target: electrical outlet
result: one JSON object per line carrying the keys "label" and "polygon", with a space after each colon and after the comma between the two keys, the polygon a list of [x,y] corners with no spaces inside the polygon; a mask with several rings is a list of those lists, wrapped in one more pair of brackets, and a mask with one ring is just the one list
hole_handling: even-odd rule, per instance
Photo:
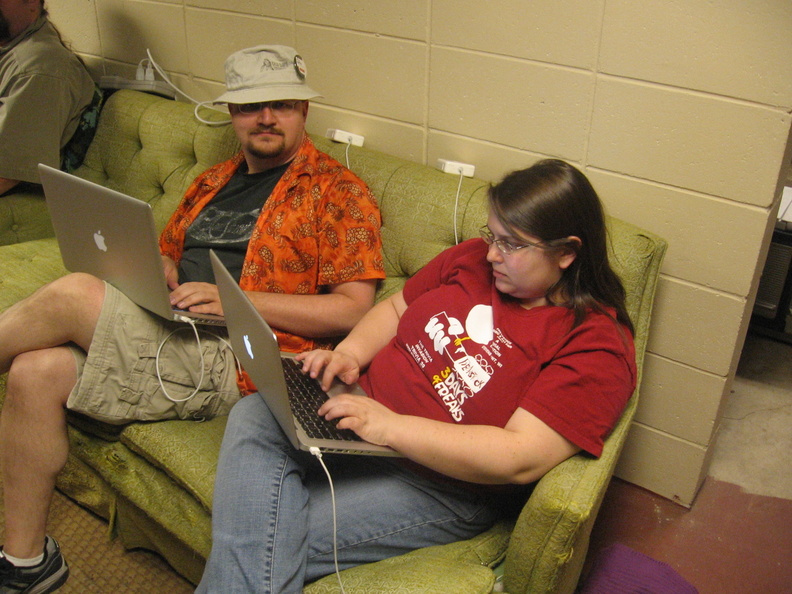
{"label": "electrical outlet", "polygon": [[444,172],[460,175],[460,174],[466,177],[473,177],[475,173],[475,165],[444,159],[438,159],[437,168]]}
{"label": "electrical outlet", "polygon": [[353,133],[338,129],[327,129],[326,136],[328,138],[335,141],[354,145],[355,146],[363,146],[364,141],[364,137]]}

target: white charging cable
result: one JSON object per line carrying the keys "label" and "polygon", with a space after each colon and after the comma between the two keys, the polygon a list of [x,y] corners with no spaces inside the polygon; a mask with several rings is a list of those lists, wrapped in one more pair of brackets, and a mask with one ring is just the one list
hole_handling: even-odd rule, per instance
{"label": "white charging cable", "polygon": [[318,459],[328,479],[331,495],[333,526],[333,551],[335,571],[338,581],[341,593],[345,594],[345,592],[340,574],[338,563],[337,536],[337,518],[335,498],[334,487],[331,475],[323,460],[321,451],[316,447],[310,447],[309,452]]}
{"label": "white charging cable", "polygon": [[[187,329],[186,327],[178,327],[171,331],[161,342],[157,350],[155,358],[155,363],[156,373],[161,390],[168,400],[174,403],[186,402],[192,398],[200,391],[205,375],[205,358],[202,349],[199,331],[194,320],[187,317],[181,317],[182,321],[188,323],[192,329],[194,333],[200,358],[200,376],[195,389],[192,393],[183,398],[175,398],[169,394],[164,385],[160,369],[160,357],[163,347],[174,334]],[[207,334],[214,337],[226,345],[233,354],[233,349],[230,343],[222,337],[211,332],[203,331]],[[237,369],[241,371],[241,366],[235,354],[234,355],[235,362]]]}
{"label": "white charging cable", "polygon": [[178,93],[190,101],[195,104],[194,112],[195,118],[207,125],[214,126],[230,125],[230,117],[228,120],[216,121],[206,120],[201,117],[198,112],[201,107],[205,107],[225,114],[224,110],[215,108],[211,101],[198,101],[187,94],[180,89],[170,80],[166,74],[154,60],[149,49],[146,50],[150,65],[153,66],[166,83]]}
{"label": "white charging cable", "polygon": [[351,142],[348,142],[346,146],[345,152],[346,166],[349,170],[350,167],[349,156],[350,146],[351,148]]}
{"label": "white charging cable", "polygon": [[458,208],[461,189],[462,182],[464,176],[460,167],[459,173],[460,172],[458,185],[455,199],[454,212],[454,228],[455,244],[459,244],[458,227]]}

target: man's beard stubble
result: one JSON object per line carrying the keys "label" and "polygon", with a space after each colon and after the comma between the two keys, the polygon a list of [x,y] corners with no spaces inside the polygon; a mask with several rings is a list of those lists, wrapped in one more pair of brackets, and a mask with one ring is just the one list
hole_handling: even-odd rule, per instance
{"label": "man's beard stubble", "polygon": [[251,134],[256,134],[262,132],[274,133],[280,135],[280,142],[275,145],[271,145],[266,149],[262,149],[252,143],[247,147],[250,154],[259,159],[271,159],[280,156],[285,149],[285,140],[282,132],[273,127],[259,127],[252,131]]}

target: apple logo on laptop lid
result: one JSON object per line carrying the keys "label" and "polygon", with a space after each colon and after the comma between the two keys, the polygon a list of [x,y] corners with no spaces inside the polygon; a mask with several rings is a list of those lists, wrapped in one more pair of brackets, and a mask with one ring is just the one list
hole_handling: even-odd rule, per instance
{"label": "apple logo on laptop lid", "polygon": [[250,359],[255,359],[254,355],[250,339],[249,340],[249,335],[245,334],[243,337],[243,339],[245,346],[247,352]]}
{"label": "apple logo on laptop lid", "polygon": [[96,245],[98,249],[104,252],[107,252],[107,247],[105,238],[102,234],[101,230],[94,233],[93,238]]}

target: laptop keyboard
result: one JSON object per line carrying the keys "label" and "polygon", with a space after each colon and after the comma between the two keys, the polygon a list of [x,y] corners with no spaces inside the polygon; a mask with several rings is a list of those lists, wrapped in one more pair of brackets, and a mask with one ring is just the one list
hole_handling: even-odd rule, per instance
{"label": "laptop keyboard", "polygon": [[309,437],[316,439],[330,439],[346,441],[362,441],[360,437],[351,430],[338,429],[334,421],[328,421],[316,413],[327,398],[327,394],[322,390],[317,380],[302,373],[301,369],[302,364],[289,357],[282,357],[283,369],[290,398],[289,398],[292,411]]}

